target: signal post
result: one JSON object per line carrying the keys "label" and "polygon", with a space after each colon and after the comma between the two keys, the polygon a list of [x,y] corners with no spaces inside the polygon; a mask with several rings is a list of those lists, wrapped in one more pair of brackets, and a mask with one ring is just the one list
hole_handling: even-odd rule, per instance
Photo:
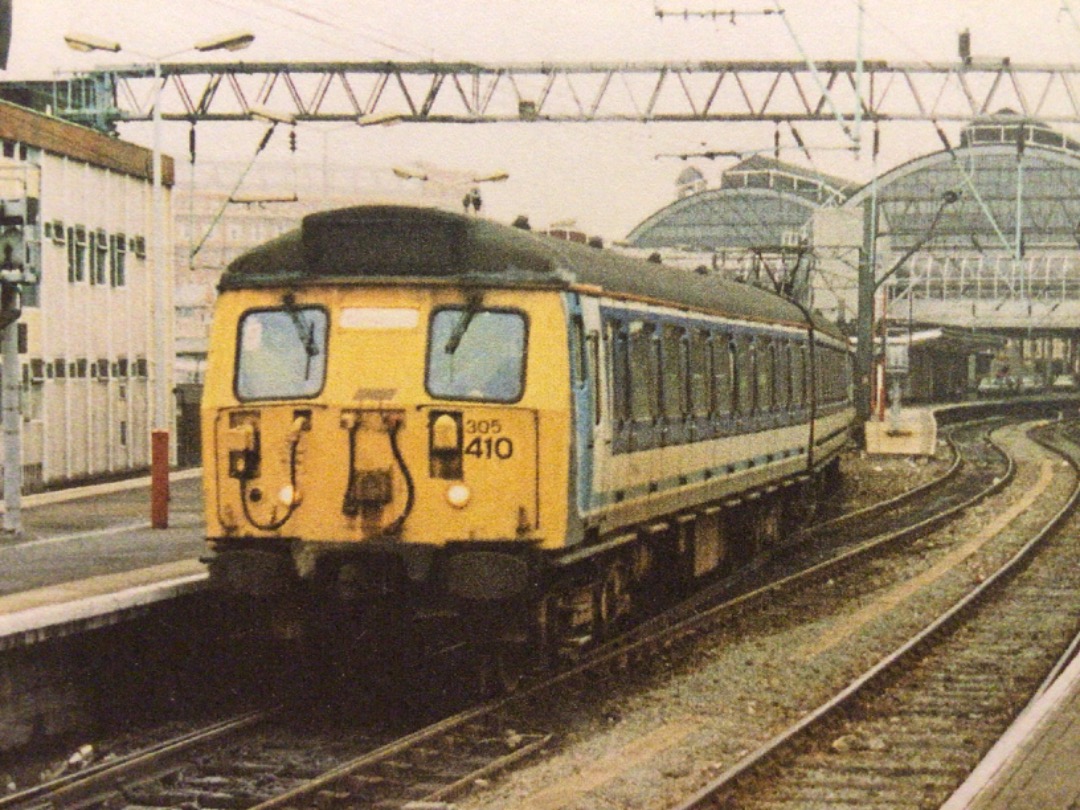
{"label": "signal post", "polygon": [[0,173],[0,248],[0,353],[2,357],[2,386],[0,396],[4,442],[4,465],[3,487],[4,501],[3,532],[15,535],[21,534],[22,448],[21,374],[19,356],[19,324],[23,287],[37,284],[40,276],[40,243],[38,237],[38,198],[30,182],[32,172],[36,181],[36,170],[31,167],[12,167]]}

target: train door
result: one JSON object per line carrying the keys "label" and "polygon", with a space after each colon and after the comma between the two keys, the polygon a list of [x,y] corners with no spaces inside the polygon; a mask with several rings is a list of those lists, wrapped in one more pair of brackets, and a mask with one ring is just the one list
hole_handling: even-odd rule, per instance
{"label": "train door", "polygon": [[600,318],[598,301],[571,293],[568,297],[569,327],[569,340],[571,356],[571,383],[573,414],[576,502],[579,514],[586,515],[598,506],[596,490],[603,480],[603,452],[597,452],[598,431],[601,425],[600,334]]}

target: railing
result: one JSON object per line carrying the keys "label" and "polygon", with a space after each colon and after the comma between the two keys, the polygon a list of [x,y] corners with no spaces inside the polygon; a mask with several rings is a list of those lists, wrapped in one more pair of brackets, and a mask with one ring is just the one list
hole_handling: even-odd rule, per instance
{"label": "railing", "polygon": [[1080,301],[1080,257],[1059,255],[1034,256],[1018,260],[1004,257],[972,256],[947,257],[923,255],[914,257],[888,284],[888,294],[891,302],[928,301],[962,301],[1035,302],[1049,304]]}

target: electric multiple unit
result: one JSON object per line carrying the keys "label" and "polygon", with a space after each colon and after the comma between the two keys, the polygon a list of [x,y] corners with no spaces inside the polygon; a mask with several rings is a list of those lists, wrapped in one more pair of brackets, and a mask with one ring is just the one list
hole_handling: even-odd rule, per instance
{"label": "electric multiple unit", "polygon": [[778,547],[811,505],[815,481],[834,465],[852,424],[850,358],[843,335],[799,306],[753,287],[629,258],[474,218],[420,208],[370,206],[306,216],[300,228],[238,258],[224,273],[214,318],[203,405],[206,516],[212,580],[227,590],[314,610],[321,604],[352,605],[358,613],[389,601],[412,614],[457,616],[464,637],[513,648],[545,649],[604,632],[658,582],[686,582],[748,562]]}

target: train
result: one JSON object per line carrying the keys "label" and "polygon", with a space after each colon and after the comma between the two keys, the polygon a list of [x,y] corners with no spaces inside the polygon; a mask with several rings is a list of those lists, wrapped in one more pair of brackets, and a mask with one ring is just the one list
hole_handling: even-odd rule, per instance
{"label": "train", "polygon": [[207,560],[211,584],[221,592],[272,606],[285,633],[303,633],[322,617],[358,636],[390,638],[431,625],[510,670],[611,635],[636,610],[666,594],[753,564],[787,544],[820,501],[854,427],[851,350],[842,331],[805,307],[754,286],[675,268],[472,216],[423,207],[368,205],[313,213],[292,230],[236,258],[220,277],[201,406]]}

